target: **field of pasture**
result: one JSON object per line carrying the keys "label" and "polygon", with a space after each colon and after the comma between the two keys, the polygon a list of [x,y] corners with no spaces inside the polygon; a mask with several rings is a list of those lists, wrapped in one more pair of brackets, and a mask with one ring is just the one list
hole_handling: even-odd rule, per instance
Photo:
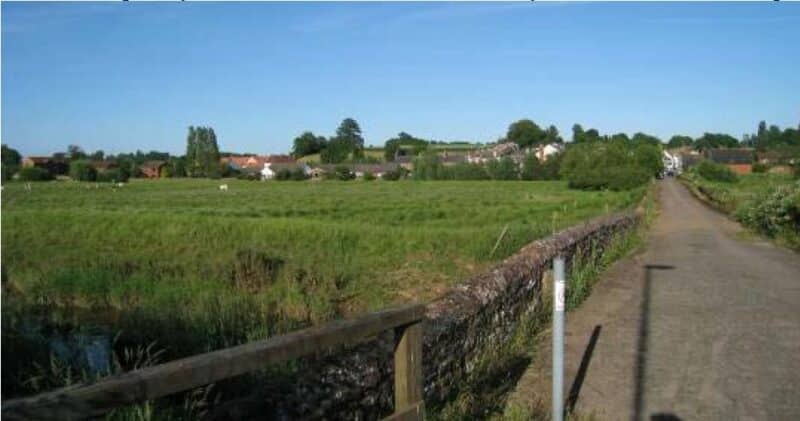
{"label": "field of pasture", "polygon": [[[236,344],[333,318],[403,302],[436,298],[455,283],[509,256],[526,243],[595,216],[634,206],[645,191],[595,192],[569,190],[563,182],[413,182],[327,182],[258,182],[227,180],[229,191],[219,191],[220,181],[177,179],[152,181],[136,180],[122,187],[72,182],[35,183],[29,192],[19,182],[6,185],[2,194],[3,324],[4,355],[11,347],[6,342],[31,347],[29,336],[20,333],[34,315],[56,330],[97,326],[116,335],[121,345],[134,346],[153,343],[166,350],[166,359]],[[11,381],[3,371],[4,394]]]}

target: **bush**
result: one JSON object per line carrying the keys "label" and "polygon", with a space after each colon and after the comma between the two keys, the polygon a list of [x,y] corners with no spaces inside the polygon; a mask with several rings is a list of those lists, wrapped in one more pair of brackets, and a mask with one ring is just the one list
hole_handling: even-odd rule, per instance
{"label": "bush", "polygon": [[408,174],[408,170],[402,167],[399,167],[393,171],[389,171],[383,174],[382,177],[383,180],[392,181],[396,181],[405,178]]}
{"label": "bush", "polygon": [[746,202],[739,207],[734,214],[741,223],[760,232],[772,237],[784,232],[796,235],[800,232],[800,181],[793,184],[776,186]]}
{"label": "bush", "polygon": [[767,173],[770,167],[768,165],[760,163],[756,163],[752,165],[752,172],[755,173]]}
{"label": "bush", "polygon": [[96,180],[103,182],[127,182],[129,177],[126,170],[125,172],[123,169],[113,168],[97,174]]}
{"label": "bush", "polygon": [[499,160],[487,162],[486,169],[491,179],[496,180],[519,180],[519,169],[517,164],[510,157],[504,157]]}
{"label": "bush", "polygon": [[46,170],[41,168],[35,167],[23,167],[19,172],[19,179],[23,181],[46,181],[51,180],[54,178],[52,174]]}
{"label": "bush", "polygon": [[301,168],[295,168],[297,169],[291,171],[290,178],[292,180],[297,181],[301,181],[306,180],[311,177]]}
{"label": "bush", "polygon": [[738,181],[738,176],[726,166],[708,161],[707,160],[699,163],[695,170],[699,176],[709,181],[724,182],[732,183]]}
{"label": "bush", "polygon": [[616,191],[631,189],[646,184],[655,174],[663,169],[663,164],[660,159],[653,159],[660,154],[657,146],[643,143],[632,145],[623,141],[583,143],[570,146],[565,153],[560,166],[560,174],[567,179],[571,188],[594,190],[608,189]]}
{"label": "bush", "polygon": [[355,179],[355,174],[351,171],[349,167],[345,165],[339,165],[335,167],[333,177],[338,180],[347,181]]}
{"label": "bush", "polygon": [[240,172],[236,177],[237,179],[251,181],[257,181],[261,179],[261,174],[256,172]]}
{"label": "bush", "polygon": [[281,169],[275,173],[274,179],[280,181],[287,181],[292,179],[292,174],[291,170],[287,169]]}
{"label": "bush", "polygon": [[366,181],[372,181],[376,180],[376,176],[372,173],[370,172],[365,172],[363,176],[363,180]]}
{"label": "bush", "polygon": [[89,161],[85,160],[77,160],[70,163],[69,175],[73,180],[80,181],[96,181],[97,177],[97,172],[95,168],[91,165]]}

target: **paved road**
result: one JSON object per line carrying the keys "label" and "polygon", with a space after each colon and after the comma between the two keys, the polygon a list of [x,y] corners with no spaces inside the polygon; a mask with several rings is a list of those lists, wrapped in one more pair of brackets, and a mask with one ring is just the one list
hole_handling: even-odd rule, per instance
{"label": "paved road", "polygon": [[[568,315],[565,385],[577,392],[576,411],[602,419],[621,420],[629,419],[800,420],[800,255],[764,242],[740,239],[740,227],[722,215],[703,206],[681,185],[673,180],[665,180],[661,186],[661,212],[654,224],[644,252],[615,264],[597,284],[591,297],[576,311]],[[535,362],[523,376],[509,402],[529,405],[532,395],[545,396],[549,409],[549,337]]]}

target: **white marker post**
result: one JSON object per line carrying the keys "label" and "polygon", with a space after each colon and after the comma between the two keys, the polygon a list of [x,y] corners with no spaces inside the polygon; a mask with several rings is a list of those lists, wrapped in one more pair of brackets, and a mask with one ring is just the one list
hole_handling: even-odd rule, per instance
{"label": "white marker post", "polygon": [[553,261],[554,282],[553,309],[553,328],[552,332],[553,338],[553,369],[552,373],[553,385],[552,398],[553,408],[552,421],[563,421],[564,412],[563,387],[564,338],[565,290],[566,281],[564,260],[562,256],[558,256]]}

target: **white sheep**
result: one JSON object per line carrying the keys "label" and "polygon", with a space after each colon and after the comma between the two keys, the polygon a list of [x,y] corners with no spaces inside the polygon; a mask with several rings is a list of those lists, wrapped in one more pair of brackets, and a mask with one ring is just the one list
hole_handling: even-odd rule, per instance
{"label": "white sheep", "polygon": [[222,184],[219,186],[219,190],[222,191],[228,191],[228,185],[226,184]]}

